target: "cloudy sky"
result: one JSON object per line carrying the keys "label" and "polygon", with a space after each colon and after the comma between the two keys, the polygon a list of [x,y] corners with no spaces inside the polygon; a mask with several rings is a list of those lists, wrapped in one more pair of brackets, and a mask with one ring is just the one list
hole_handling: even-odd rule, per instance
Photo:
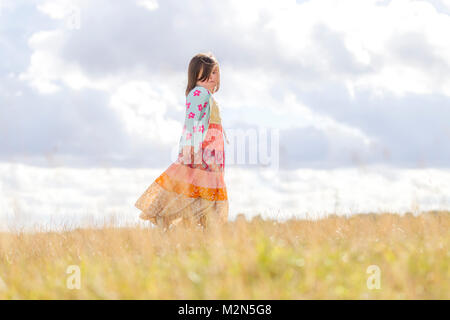
{"label": "cloudy sky", "polygon": [[[136,199],[157,176],[170,165],[180,137],[183,121],[188,62],[196,53],[210,51],[218,58],[221,69],[221,89],[215,96],[220,105],[223,125],[230,137],[239,132],[267,132],[276,143],[269,167],[250,163],[239,164],[229,156],[225,177],[229,194],[231,220],[239,213],[277,217],[389,211],[401,212],[431,209],[450,209],[450,6],[450,0],[418,1],[401,0],[229,1],[116,0],[74,1],[0,0],[0,217],[5,226],[14,221],[48,222],[51,216],[60,221],[83,215],[100,217],[115,214],[135,221],[139,211],[133,205]],[[232,140],[226,151],[231,155],[235,145]]]}

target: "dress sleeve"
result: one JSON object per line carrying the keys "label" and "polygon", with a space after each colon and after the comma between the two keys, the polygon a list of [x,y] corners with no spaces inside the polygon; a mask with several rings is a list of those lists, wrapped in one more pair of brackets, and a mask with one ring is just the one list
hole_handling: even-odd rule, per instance
{"label": "dress sleeve", "polygon": [[[191,90],[186,98],[186,111],[184,127],[180,145],[180,149],[187,149],[188,153],[191,153],[193,148],[194,155],[201,151],[202,142],[204,141],[208,129],[210,114],[210,100],[211,94],[205,87],[198,86]],[[195,163],[198,163],[197,159]]]}

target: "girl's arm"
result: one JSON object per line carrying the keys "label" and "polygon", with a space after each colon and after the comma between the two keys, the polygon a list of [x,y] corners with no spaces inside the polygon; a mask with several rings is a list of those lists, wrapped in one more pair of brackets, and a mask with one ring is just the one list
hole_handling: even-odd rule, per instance
{"label": "girl's arm", "polygon": [[191,90],[186,98],[186,108],[185,125],[182,138],[182,147],[192,147],[194,154],[197,154],[201,147],[202,143],[205,139],[208,128],[210,115],[210,100],[211,94],[205,87],[198,86]]}

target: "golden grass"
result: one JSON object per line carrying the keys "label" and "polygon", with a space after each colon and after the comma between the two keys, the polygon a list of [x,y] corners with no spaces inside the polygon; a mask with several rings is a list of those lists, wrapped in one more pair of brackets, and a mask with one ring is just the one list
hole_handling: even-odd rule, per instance
{"label": "golden grass", "polygon": [[[450,212],[440,211],[417,215],[377,214],[365,214],[348,217],[331,216],[320,220],[292,220],[277,222],[257,217],[248,222],[242,216],[223,226],[203,231],[178,227],[164,232],[155,228],[131,227],[123,228],[108,226],[98,229],[79,229],[61,232],[20,232],[0,233],[0,299],[450,299]],[[65,273],[70,265],[80,266],[81,289],[69,289],[66,284],[71,274]],[[368,289],[367,280],[370,275],[366,272],[369,265],[377,265],[380,269],[380,289]]]}

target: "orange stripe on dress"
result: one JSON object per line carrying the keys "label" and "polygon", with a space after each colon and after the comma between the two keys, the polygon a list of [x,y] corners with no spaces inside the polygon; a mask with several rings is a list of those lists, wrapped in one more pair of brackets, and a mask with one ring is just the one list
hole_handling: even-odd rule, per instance
{"label": "orange stripe on dress", "polygon": [[182,194],[188,197],[194,198],[198,198],[198,197],[212,201],[222,201],[227,200],[227,193],[226,188],[209,188],[196,186],[189,183],[184,182],[171,179],[168,175],[164,172],[155,180],[159,185],[169,191],[173,191],[177,193]]}

